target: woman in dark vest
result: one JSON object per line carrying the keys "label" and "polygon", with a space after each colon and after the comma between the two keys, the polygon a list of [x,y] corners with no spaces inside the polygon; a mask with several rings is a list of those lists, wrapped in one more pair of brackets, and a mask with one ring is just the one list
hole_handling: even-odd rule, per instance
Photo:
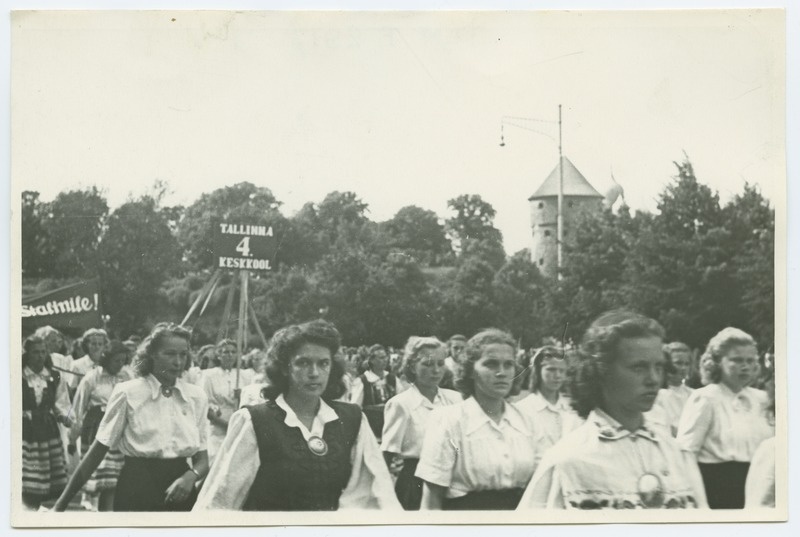
{"label": "woman in dark vest", "polygon": [[361,406],[376,438],[380,441],[384,423],[384,413],[385,403],[399,392],[397,378],[393,373],[387,371],[388,354],[383,346],[376,344],[369,348],[368,368],[353,384],[350,396],[350,402]]}
{"label": "woman in dark vest", "polygon": [[332,324],[321,320],[280,329],[273,337],[269,349],[270,363],[267,368],[270,385],[263,390],[266,402],[241,409],[232,415],[226,436],[193,510],[216,509],[236,509],[270,511],[297,511],[334,510],[342,508],[400,508],[393,490],[391,479],[369,425],[357,406],[336,401],[344,392],[342,363],[334,358],[340,344],[340,335]]}
{"label": "woman in dark vest", "polygon": [[68,415],[69,411],[69,402],[66,384],[62,380],[58,371],[54,370],[44,339],[32,335],[23,344],[24,351],[22,361],[22,409],[23,413],[22,434],[23,447],[22,452],[22,498],[25,505],[36,510],[43,501],[57,497],[61,493],[67,482],[64,451],[57,423],[71,425]]}

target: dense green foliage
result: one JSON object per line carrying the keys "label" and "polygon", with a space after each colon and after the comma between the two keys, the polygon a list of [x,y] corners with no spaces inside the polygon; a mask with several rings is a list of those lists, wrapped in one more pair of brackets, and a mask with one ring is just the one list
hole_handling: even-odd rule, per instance
{"label": "dense green foliage", "polygon": [[[578,339],[591,319],[610,308],[630,307],[657,318],[671,337],[698,347],[723,326],[734,325],[754,334],[765,351],[774,343],[774,211],[755,187],[749,186],[723,206],[717,194],[698,181],[688,159],[676,164],[677,175],[661,194],[655,214],[620,209],[581,213],[565,248],[565,267],[560,281],[543,277],[525,249],[508,257],[494,223],[495,209],[477,195],[461,195],[449,201],[446,219],[418,206],[403,207],[387,222],[371,221],[368,206],[354,192],[332,192],[319,202],[309,202],[294,215],[286,216],[270,189],[244,182],[206,193],[188,207],[162,207],[156,194],[130,200],[110,213],[103,194],[95,188],[62,193],[49,203],[42,203],[37,192],[22,193],[22,264],[25,289],[43,290],[74,278],[100,275],[104,295],[104,311],[110,315],[109,328],[121,335],[145,331],[156,321],[182,319],[213,272],[213,224],[221,219],[272,225],[280,242],[275,271],[252,275],[249,296],[259,323],[267,336],[286,324],[323,316],[337,323],[348,345],[377,342],[398,346],[410,335],[470,333],[491,326],[507,329],[526,346],[538,345],[547,337]],[[213,291],[202,315],[192,319],[200,343],[235,330],[235,310],[226,326],[220,327],[227,299],[238,300],[235,274],[225,273]]]}

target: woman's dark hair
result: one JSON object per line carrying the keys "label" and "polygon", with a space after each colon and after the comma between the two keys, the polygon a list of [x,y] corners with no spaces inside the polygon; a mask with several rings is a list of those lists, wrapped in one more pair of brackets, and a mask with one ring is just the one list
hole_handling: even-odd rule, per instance
{"label": "woman's dark hair", "polygon": [[446,349],[446,345],[436,337],[423,337],[412,336],[408,340],[404,349],[401,371],[408,382],[414,383],[416,380],[416,374],[415,370],[416,366],[419,361],[419,354],[424,349]]}
{"label": "woman's dark hair", "polygon": [[87,354],[89,353],[89,342],[92,336],[100,336],[104,338],[107,346],[109,342],[109,338],[107,333],[105,330],[97,328],[90,328],[83,333],[80,340],[83,351]]}
{"label": "woman's dark hair", "polygon": [[52,372],[53,366],[51,355],[47,349],[46,343],[43,337],[32,335],[25,339],[23,343],[22,366],[24,369],[28,364],[28,354],[33,346],[39,344],[44,345],[46,356],[44,366],[45,367]]}
{"label": "woman's dark hair", "polygon": [[159,323],[154,327],[152,331],[142,342],[137,351],[136,359],[133,366],[134,370],[138,376],[144,377],[153,372],[153,357],[160,349],[164,341],[168,338],[175,337],[183,339],[189,344],[191,337],[191,331],[183,326],[172,323]]}
{"label": "woman's dark hair", "polygon": [[[517,349],[516,343],[509,333],[497,329],[486,329],[475,335],[467,341],[464,351],[464,358],[454,382],[456,389],[460,392],[465,399],[474,395],[475,390],[473,375],[475,363],[481,359],[485,347],[492,344],[502,344],[510,346],[515,354]],[[515,365],[518,373],[520,369],[515,356]],[[518,374],[514,376],[520,378],[522,377]],[[512,394],[514,389],[512,386]]]}
{"label": "woman's dark hair", "polygon": [[98,363],[105,370],[112,357],[119,354],[124,354],[126,357],[126,362],[129,350],[123,343],[118,340],[110,340],[110,343],[102,355]]}
{"label": "woman's dark hair", "polygon": [[531,361],[531,368],[532,372],[531,376],[530,389],[532,393],[538,392],[542,382],[542,373],[541,373],[544,362],[550,359],[564,361],[564,351],[558,347],[552,346],[544,346],[537,350]]}
{"label": "woman's dark hair", "polygon": [[615,310],[603,314],[594,321],[587,330],[581,343],[574,375],[570,382],[571,404],[581,418],[586,418],[591,411],[602,405],[602,391],[604,377],[608,367],[616,360],[621,340],[655,337],[664,340],[664,331],[660,324],[652,319],[636,313],[624,310]]}
{"label": "woman's dark hair", "polygon": [[271,384],[262,390],[264,397],[271,400],[288,391],[289,385],[289,378],[288,371],[291,361],[295,357],[298,350],[305,344],[313,344],[321,346],[329,350],[331,355],[331,368],[326,388],[322,396],[326,401],[337,399],[345,393],[346,389],[343,379],[345,371],[343,362],[337,355],[341,342],[341,336],[333,324],[320,319],[297,325],[292,325],[279,330],[273,335],[268,352],[268,363],[266,367],[266,374]]}
{"label": "woman's dark hair", "polygon": [[742,346],[750,346],[757,347],[755,340],[747,333],[737,328],[731,327],[727,327],[722,330],[712,337],[708,343],[705,351],[703,357],[708,357],[713,361],[714,365],[710,371],[711,383],[720,383],[722,376],[722,372],[721,361],[733,347]]}

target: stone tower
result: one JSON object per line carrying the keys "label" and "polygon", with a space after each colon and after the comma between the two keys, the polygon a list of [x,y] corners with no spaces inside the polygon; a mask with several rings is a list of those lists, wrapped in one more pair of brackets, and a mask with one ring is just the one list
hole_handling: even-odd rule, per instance
{"label": "stone tower", "polygon": [[[529,197],[532,231],[532,243],[531,254],[532,260],[544,275],[554,277],[557,273],[557,219],[560,166],[557,165],[533,195]],[[576,216],[581,209],[601,211],[604,198],[587,180],[567,157],[562,157],[563,169],[563,238],[565,243],[570,240],[570,232]]]}

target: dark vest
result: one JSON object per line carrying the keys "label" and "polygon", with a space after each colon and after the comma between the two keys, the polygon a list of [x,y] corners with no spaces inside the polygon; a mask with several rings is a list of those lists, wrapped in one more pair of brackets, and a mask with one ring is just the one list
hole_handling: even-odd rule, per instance
{"label": "dark vest", "polygon": [[28,385],[27,381],[23,378],[22,382],[23,392],[23,411],[43,412],[48,413],[52,412],[55,406],[56,389],[60,381],[60,375],[58,371],[51,371],[51,375],[47,382],[47,386],[43,392],[41,403],[37,406],[36,402],[34,389]]}
{"label": "dark vest", "polygon": [[323,437],[328,447],[327,455],[319,456],[311,452],[300,430],[296,427],[289,427],[284,422],[286,412],[271,400],[260,404],[248,407],[258,443],[260,466],[244,506],[244,510],[271,511],[317,511],[338,509],[339,498],[351,475],[350,455],[357,438],[361,421],[361,410],[355,405],[338,402],[328,402],[340,418],[325,425]]}
{"label": "dark vest", "polygon": [[359,377],[364,385],[364,392],[362,405],[365,407],[375,405],[382,405],[396,394],[396,378],[392,373],[388,373],[385,377],[385,394],[382,395],[375,385],[375,383],[370,383],[367,379],[365,374],[363,374]]}
{"label": "dark vest", "polygon": [[392,373],[388,373],[385,377],[385,393],[383,394],[376,388],[375,383],[368,382],[364,373],[359,377],[364,385],[362,408],[370,427],[379,443],[381,439],[384,422],[384,409],[386,401],[396,394],[396,378]]}

